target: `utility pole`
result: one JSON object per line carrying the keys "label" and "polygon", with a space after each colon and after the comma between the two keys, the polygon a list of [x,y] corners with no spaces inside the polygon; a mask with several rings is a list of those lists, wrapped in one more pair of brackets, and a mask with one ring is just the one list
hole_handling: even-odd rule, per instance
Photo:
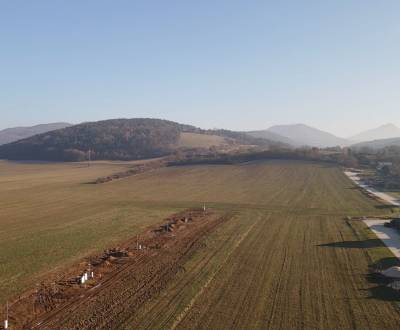
{"label": "utility pole", "polygon": [[88,154],[88,167],[90,167],[91,159],[91,149],[89,149]]}

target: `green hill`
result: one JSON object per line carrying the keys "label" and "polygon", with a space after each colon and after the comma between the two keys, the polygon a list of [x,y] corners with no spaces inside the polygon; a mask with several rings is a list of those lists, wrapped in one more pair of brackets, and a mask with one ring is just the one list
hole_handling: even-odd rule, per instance
{"label": "green hill", "polygon": [[[15,160],[77,161],[87,160],[89,151],[92,159],[125,160],[131,160],[165,156],[180,148],[201,147],[209,147],[213,145],[233,144],[271,146],[277,144],[268,140],[254,138],[242,133],[223,130],[203,130],[189,125],[185,125],[165,120],[141,118],[137,119],[115,119],[96,122],[85,123],[38,135],[12,143],[0,146],[0,158]],[[186,134],[182,139],[182,133],[191,133],[190,140]],[[208,136],[207,140],[203,136]]]}

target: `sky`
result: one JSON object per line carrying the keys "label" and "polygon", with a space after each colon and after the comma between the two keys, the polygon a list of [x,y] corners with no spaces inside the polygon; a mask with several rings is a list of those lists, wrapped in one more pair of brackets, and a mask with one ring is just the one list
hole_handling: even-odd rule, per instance
{"label": "sky", "polygon": [[345,137],[390,122],[400,126],[400,0],[274,1],[214,0],[191,1],[115,0],[34,0],[0,0],[0,128],[62,121],[74,123],[114,118],[150,117],[167,119],[207,128],[224,128],[238,130],[264,129],[275,124],[305,123]]}

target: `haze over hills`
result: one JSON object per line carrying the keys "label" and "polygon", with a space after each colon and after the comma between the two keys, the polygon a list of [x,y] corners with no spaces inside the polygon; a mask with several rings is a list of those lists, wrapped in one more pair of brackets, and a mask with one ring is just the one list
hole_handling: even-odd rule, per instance
{"label": "haze over hills", "polygon": [[351,143],[346,139],[338,137],[330,133],[308,126],[304,124],[297,124],[293,125],[279,125],[273,126],[266,130],[249,132],[253,136],[257,135],[261,137],[264,133],[266,137],[268,134],[272,140],[274,136],[283,137],[286,139],[286,143],[289,143],[293,146],[298,147],[302,146],[321,147],[348,146]]}
{"label": "haze over hills", "polygon": [[62,122],[60,123],[41,124],[29,127],[20,127],[8,128],[0,131],[0,145],[6,144],[36,135],[63,128],[71,126],[71,124]]}
{"label": "haze over hills", "polygon": [[400,146],[400,137],[397,138],[383,139],[382,139],[370,141],[362,142],[352,145],[352,148],[358,149],[365,148],[375,149],[380,149],[392,146]]}
{"label": "haze over hills", "polygon": [[379,127],[362,132],[349,138],[351,141],[358,142],[370,141],[384,139],[388,139],[400,137],[400,128],[393,124],[387,124]]}
{"label": "haze over hills", "polygon": [[245,132],[249,135],[256,138],[261,138],[279,142],[287,144],[291,146],[296,146],[297,144],[295,141],[285,136],[277,134],[268,130],[260,130],[258,131],[251,131]]}
{"label": "haze over hills", "polygon": [[157,119],[137,118],[139,119],[116,119],[85,123],[41,134],[12,143],[0,146],[0,158],[19,160],[77,161],[86,159],[88,151],[91,150],[91,159],[130,160],[157,157],[167,155],[181,148],[194,148],[227,145],[286,146],[281,143],[252,137],[244,133],[225,130],[204,130],[189,125],[185,125],[170,121]]}
{"label": "haze over hills", "polygon": [[[368,147],[375,149],[393,145],[400,145],[400,129],[393,124],[389,124],[354,135],[352,139],[362,140],[362,143],[352,143],[351,141],[303,124],[287,125],[277,125],[265,130],[242,132],[238,132],[226,130],[204,130],[190,125],[186,125],[166,120],[136,118],[138,119],[116,119],[85,123],[73,126],[67,123],[57,123],[6,129],[0,132],[0,158],[4,158],[20,160],[36,160],[73,161],[86,159],[88,150],[91,150],[93,159],[111,159],[128,160],[162,156],[169,154],[179,149],[216,147],[220,149],[242,145],[253,145],[267,147],[301,147],[305,146],[314,147],[354,146],[355,148]],[[395,136],[399,138],[379,139],[384,136]]]}

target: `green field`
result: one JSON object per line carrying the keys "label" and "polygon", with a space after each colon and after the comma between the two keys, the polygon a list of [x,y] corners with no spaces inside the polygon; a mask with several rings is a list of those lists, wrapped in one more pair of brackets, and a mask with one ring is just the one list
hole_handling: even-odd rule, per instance
{"label": "green field", "polygon": [[178,147],[191,148],[208,148],[214,146],[220,146],[228,143],[225,138],[220,136],[192,133],[182,132],[180,136],[178,143]]}
{"label": "green field", "polygon": [[395,329],[400,319],[399,305],[377,284],[367,280],[368,266],[382,260],[389,265],[397,262],[388,250],[368,232],[363,224],[343,220],[346,215],[380,214],[385,211],[358,191],[338,168],[324,164],[286,161],[271,161],[240,165],[219,165],[166,168],[102,185],[90,185],[84,183],[99,176],[122,170],[126,164],[98,163],[89,168],[76,164],[24,164],[0,163],[0,250],[0,295],[3,299],[31,286],[50,269],[64,266],[90,252],[132,235],[176,210],[204,204],[235,214],[233,218],[221,226],[205,240],[204,245],[187,263],[184,269],[159,297],[143,306],[126,323],[126,328],[149,329],[166,328],[187,329],[191,328],[206,329]]}
{"label": "green field", "polygon": [[100,162],[94,163],[89,169],[86,164],[29,164],[0,162],[0,303],[27,288],[33,287],[44,274],[50,270],[56,270],[93,251],[100,250],[125,238],[130,237],[152,223],[157,222],[177,209],[175,205],[166,203],[157,205],[144,202],[137,202],[128,195],[120,194],[114,183],[110,183],[111,190],[103,191],[99,185],[86,184],[98,177],[125,170],[133,163]]}

